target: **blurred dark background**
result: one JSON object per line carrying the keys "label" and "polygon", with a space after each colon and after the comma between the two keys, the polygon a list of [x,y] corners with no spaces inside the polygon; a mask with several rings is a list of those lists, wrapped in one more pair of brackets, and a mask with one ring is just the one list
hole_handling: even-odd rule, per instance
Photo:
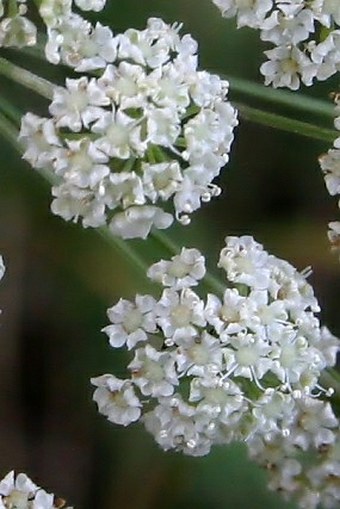
{"label": "blurred dark background", "polygon": [[[251,505],[252,509],[291,508],[296,506],[284,503],[279,496],[266,491],[265,475],[249,462],[241,445],[214,449],[208,457],[195,459],[161,451],[140,425],[124,429],[109,423],[96,412],[89,377],[108,372],[123,374],[128,357],[126,353],[110,349],[100,329],[107,324],[106,309],[122,297],[131,298],[138,292],[151,291],[144,278],[127,259],[95,233],[52,216],[49,211],[50,193],[48,184],[27,165],[4,139],[0,138],[0,247],[7,269],[0,287],[1,328],[0,381],[1,435],[0,477],[12,469],[25,472],[43,487],[67,499],[68,503],[83,509],[98,506],[114,509],[185,509],[189,506],[198,509],[242,508]],[[328,149],[327,144],[245,122],[238,128],[230,162],[221,175],[222,195],[195,214],[190,228],[175,226],[169,234],[178,244],[203,249],[214,265],[226,234],[251,234],[275,255],[287,259],[301,270],[311,264],[314,271],[310,279],[323,309],[321,318],[335,334],[340,334],[338,303],[340,293],[338,257],[330,253],[326,234],[328,221],[336,219],[337,203],[327,195],[317,160],[318,155]],[[258,34],[246,29],[236,31],[233,21],[223,20],[210,0],[124,0],[108,0],[107,8],[99,17],[102,22],[110,25],[118,32],[130,27],[143,28],[148,17],[159,16],[169,23],[183,21],[183,33],[189,32],[199,41],[201,67],[228,75],[262,82],[258,69],[263,57]],[[0,93],[12,101],[23,111],[29,110],[46,115],[46,103],[0,76]],[[22,64],[60,82],[63,78],[63,72],[24,57]],[[329,82],[301,92],[325,99],[330,91],[336,89],[337,81]],[[134,243],[150,261],[156,261],[161,254],[156,243]]]}

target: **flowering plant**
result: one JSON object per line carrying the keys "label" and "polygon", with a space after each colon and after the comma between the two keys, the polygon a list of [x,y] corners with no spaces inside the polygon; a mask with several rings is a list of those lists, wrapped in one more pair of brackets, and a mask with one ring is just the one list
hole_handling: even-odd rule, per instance
{"label": "flowering plant", "polygon": [[[103,0],[0,0],[0,89],[0,136],[9,141],[27,163],[52,184],[51,213],[98,232],[123,253],[128,264],[149,280],[147,294],[134,279],[133,299],[127,300],[117,282],[117,302],[107,310],[109,322],[103,329],[113,350],[114,373],[90,377],[98,410],[112,423],[125,426],[141,421],[163,451],[176,451],[191,456],[211,456],[215,445],[243,444],[250,458],[268,471],[268,486],[304,509],[335,508],[339,503],[339,379],[335,369],[340,340],[328,329],[322,294],[315,280],[316,294],[321,293],[320,305],[309,282],[311,269],[298,270],[280,256],[295,258],[279,245],[271,255],[253,236],[252,226],[233,225],[244,196],[249,197],[257,186],[241,184],[233,203],[227,193],[234,152],[242,151],[246,167],[256,163],[259,142],[242,149],[243,124],[249,122],[328,142],[318,159],[329,195],[339,195],[339,98],[329,79],[339,71],[339,3],[329,0],[207,0],[205,10],[225,30],[220,14],[238,27],[258,30],[268,61],[258,66],[266,86],[294,91],[273,90],[223,73],[206,69],[204,49],[177,18],[167,22],[153,8],[139,28],[119,29],[120,21],[105,19],[105,8],[115,9],[114,3]],[[26,475],[9,472],[0,483],[0,506],[9,509],[53,509],[66,504],[34,484]],[[208,244],[197,228],[210,207],[204,204],[214,200],[221,225],[227,210],[231,218],[222,235],[228,233],[215,270],[209,268]],[[336,108],[322,100],[296,94],[299,87],[316,85],[327,80]],[[14,103],[9,82],[32,92],[40,99],[21,105],[22,96]],[[339,249],[340,222],[331,221],[328,235],[333,250]],[[12,258],[3,247],[7,270],[4,286],[11,278]],[[82,262],[88,272],[90,236],[83,251]],[[318,113],[323,120],[335,117],[334,128],[319,126]],[[286,113],[293,106],[305,115],[297,120]],[[109,370],[109,350],[99,362]],[[85,353],[77,350],[77,361],[81,367]],[[109,281],[107,265],[103,263],[103,279]],[[240,62],[251,62],[251,55],[243,54]],[[53,218],[53,232],[63,223]],[[0,279],[4,274],[4,262],[0,257]],[[268,101],[278,108],[268,112]],[[180,225],[170,230],[175,218]],[[117,281],[122,271],[113,272]]]}

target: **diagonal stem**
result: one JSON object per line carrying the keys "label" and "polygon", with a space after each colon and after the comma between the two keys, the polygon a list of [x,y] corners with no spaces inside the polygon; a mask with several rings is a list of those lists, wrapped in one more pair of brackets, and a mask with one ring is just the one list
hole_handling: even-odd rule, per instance
{"label": "diagonal stem", "polygon": [[303,94],[280,89],[276,89],[241,78],[231,77],[227,75],[219,74],[221,78],[227,79],[230,85],[230,93],[234,92],[265,101],[266,102],[291,108],[311,114],[324,116],[333,119],[334,115],[334,108],[332,103],[312,97],[307,96]]}
{"label": "diagonal stem", "polygon": [[23,68],[16,65],[2,57],[0,57],[0,74],[17,83],[50,100],[53,98],[54,85],[46,79],[42,78]]}
{"label": "diagonal stem", "polygon": [[240,114],[240,117],[244,120],[292,133],[327,142],[332,143],[338,135],[337,131],[330,129],[320,127],[316,125],[304,122],[268,112],[242,104],[234,103]]}

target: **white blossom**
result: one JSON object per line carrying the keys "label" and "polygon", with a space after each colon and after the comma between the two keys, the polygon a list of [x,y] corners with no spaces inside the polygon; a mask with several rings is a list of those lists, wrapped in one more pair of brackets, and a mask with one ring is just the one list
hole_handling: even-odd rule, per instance
{"label": "white blossom", "polygon": [[[48,493],[44,490],[40,488],[24,473],[15,474],[15,472],[11,470],[0,482],[0,505],[1,509],[57,509],[58,505],[56,501],[55,497],[52,493]],[[65,509],[73,509],[70,507],[65,507]]]}
{"label": "white blossom", "polygon": [[161,208],[152,206],[133,206],[122,212],[116,214],[109,225],[110,230],[115,234],[125,239],[134,238],[139,237],[145,239],[153,226],[158,229],[166,229],[172,224],[173,218],[171,214],[164,212]]}
{"label": "white blossom", "polygon": [[0,22],[0,47],[14,47],[21,48],[27,46],[32,46],[36,44],[37,32],[36,26],[26,17],[19,14],[17,16],[4,18]]}
{"label": "white blossom", "polygon": [[[294,499],[302,509],[315,509],[320,506],[334,509],[339,506],[340,494],[337,487],[340,473],[339,448],[338,438],[339,434],[339,423],[332,411],[328,402],[305,396],[295,398],[291,395],[274,395],[269,393],[258,400],[258,406],[252,411],[257,420],[259,427],[247,442],[248,449],[252,459],[266,468],[269,475],[269,488],[281,491],[287,500]],[[275,427],[263,420],[264,415],[272,416],[276,414],[280,416],[278,421],[279,427]],[[266,425],[267,433],[263,433],[262,423]],[[276,400],[269,401],[274,396]]]}
{"label": "white blossom", "polygon": [[108,420],[114,423],[126,426],[140,418],[142,405],[135,393],[132,385],[129,380],[122,380],[117,378],[112,375],[104,375],[95,378],[91,378],[91,383],[97,387],[93,396],[94,401],[97,403],[99,411],[108,418]]}
{"label": "white blossom", "polygon": [[102,330],[108,335],[111,346],[117,348],[122,346],[126,343],[128,349],[134,348],[136,344],[142,341],[146,341],[148,337],[147,333],[156,332],[156,325],[153,310],[156,302],[153,297],[146,295],[143,296],[137,295],[134,303],[120,298],[119,302],[108,310],[108,316],[112,324]]}
{"label": "white blossom", "polygon": [[[300,486],[297,476],[303,470],[293,451],[335,447],[335,429],[337,422],[330,405],[322,399],[333,395],[333,388],[323,388],[319,380],[324,369],[335,364],[340,341],[321,325],[315,313],[320,310],[312,288],[306,281],[309,269],[300,273],[287,262],[268,253],[250,236],[226,237],[226,245],[221,251],[218,265],[223,271],[226,286],[222,294],[204,293],[205,259],[198,250],[185,248],[170,260],[162,260],[149,268],[147,276],[164,287],[158,301],[147,295],[137,296],[134,303],[123,299],[107,311],[111,324],[103,329],[113,347],[126,346],[134,356],[127,366],[131,378],[120,380],[110,374],[93,380],[102,389],[94,394],[100,411],[114,422],[126,425],[130,422],[124,411],[133,406],[133,420],[141,420],[163,450],[173,449],[194,456],[206,455],[213,444],[227,444],[234,441],[247,441],[251,456],[262,465],[275,465],[277,473],[270,481],[270,486],[282,488],[292,495]],[[113,399],[106,386],[112,376]]]}
{"label": "white blossom", "polygon": [[214,4],[218,7],[224,17],[236,17],[237,28],[245,26],[259,30],[261,39],[270,42],[273,47],[263,52],[270,59],[260,66],[260,71],[264,76],[266,85],[270,84],[274,87],[286,87],[296,91],[300,86],[300,82],[307,86],[311,86],[314,80],[325,80],[340,70],[340,45],[339,36],[340,16],[339,1],[333,0],[213,0]]}
{"label": "white blossom", "polygon": [[148,344],[143,348],[138,348],[135,352],[135,357],[127,367],[131,372],[133,381],[140,389],[142,395],[150,395],[154,397],[169,396],[173,394],[174,390],[174,386],[178,385],[178,379],[175,367],[175,360],[171,353],[165,352],[159,352]]}
{"label": "white blossom", "polygon": [[[330,195],[335,196],[340,196],[340,137],[336,137],[333,143],[333,147],[328,150],[329,151],[319,157],[319,164],[324,176],[326,187]],[[340,221],[331,221],[329,225],[328,237],[330,242],[332,251],[339,253],[339,249],[340,225]],[[335,95],[335,113],[334,126],[339,132],[340,128],[340,103],[338,95]],[[338,203],[340,209],[340,200]]]}
{"label": "white blossom", "polygon": [[54,116],[56,127],[69,127],[70,131],[80,132],[83,126],[86,128],[96,120],[102,116],[102,111],[101,106],[109,105],[109,100],[97,84],[94,78],[88,81],[86,77],[75,80],[66,78],[66,88],[60,87],[55,87],[53,100],[49,108],[50,113]]}
{"label": "white blossom", "polygon": [[230,18],[236,16],[237,18],[237,27],[248,26],[254,28],[259,28],[261,25],[266,15],[273,5],[273,0],[213,0],[213,3],[221,10],[223,17]]}
{"label": "white blossom", "polygon": [[3,277],[5,272],[5,267],[4,262],[2,256],[0,256],[0,281]]}
{"label": "white blossom", "polygon": [[287,87],[293,90],[297,90],[300,85],[300,80],[307,86],[311,85],[317,71],[317,67],[308,56],[295,46],[283,45],[267,51],[265,53],[269,60],[260,66],[260,71],[265,76],[265,85],[272,84],[274,88],[281,87]]}
{"label": "white blossom", "polygon": [[[44,12],[48,18],[55,12],[59,21],[49,24],[46,50],[47,58],[54,63],[64,62],[79,72],[98,70],[95,77],[66,78],[65,87],[55,87],[49,110],[50,118],[43,118],[28,114],[23,118],[20,136],[25,149],[24,156],[35,169],[46,167],[59,178],[53,190],[52,211],[67,220],[81,221],[84,226],[96,227],[105,224],[117,235],[123,238],[146,238],[152,228],[168,228],[175,218],[183,224],[188,224],[192,213],[222,191],[213,182],[228,159],[237,120],[236,112],[227,99],[228,83],[217,76],[197,69],[197,44],[189,35],[179,36],[180,24],[168,25],[158,18],[150,18],[144,30],[129,29],[124,33],[113,36],[109,29],[98,24],[94,27],[80,16],[70,11],[70,3],[63,3],[59,6],[43,2]],[[101,2],[82,2],[82,5],[96,9]],[[77,196],[83,203],[76,204]]]}
{"label": "white blossom", "polygon": [[158,282],[167,287],[171,287],[177,290],[197,285],[199,281],[203,278],[206,272],[205,265],[205,259],[197,249],[192,249],[182,248],[181,253],[172,257],[171,261],[162,260],[154,264],[148,269],[147,274],[148,278],[154,281]]}

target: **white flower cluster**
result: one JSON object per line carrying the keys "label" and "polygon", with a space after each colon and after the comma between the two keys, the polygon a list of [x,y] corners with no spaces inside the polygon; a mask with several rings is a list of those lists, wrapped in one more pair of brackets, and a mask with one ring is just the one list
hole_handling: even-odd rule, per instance
{"label": "white flower cluster", "polygon": [[[334,140],[332,148],[327,153],[320,156],[319,161],[321,169],[323,172],[326,185],[328,191],[331,196],[340,196],[340,136]],[[329,229],[328,235],[333,251],[340,252],[340,221],[333,221],[329,223]],[[334,124],[336,129],[340,131],[340,97],[335,94],[335,117]],[[340,209],[340,199],[338,205]]]}
{"label": "white flower cluster", "polygon": [[[107,28],[103,28],[98,22],[96,28],[73,11],[73,0],[40,0],[39,5],[39,12],[47,28],[47,43],[45,49],[46,57],[52,63],[64,62],[74,67],[78,64],[71,60],[78,48],[79,55],[77,59],[94,56],[98,50],[98,42],[104,44],[109,43],[113,33]],[[33,4],[33,0],[0,0],[0,47],[17,47],[34,46],[37,41],[37,29],[35,23],[28,16],[28,4]],[[84,11],[99,11],[104,8],[106,0],[75,0],[76,7]],[[106,54],[111,53],[108,48]]]}
{"label": "white flower cluster", "polygon": [[57,498],[53,495],[40,488],[28,478],[26,474],[22,473],[15,475],[14,471],[10,471],[0,482],[0,509],[55,509],[63,507],[66,509],[73,509],[70,507],[64,507],[65,501]]}
{"label": "white flower cluster", "polygon": [[[116,54],[112,31],[107,27],[102,26],[99,22],[94,26],[88,21],[78,14],[73,11],[72,0],[42,0],[39,8],[39,12],[47,27],[47,42],[45,48],[45,54],[48,61],[54,64],[62,63],[70,66],[74,68],[78,71],[91,70],[104,67],[107,63],[113,61]],[[84,11],[101,11],[105,6],[106,0],[75,0],[75,6]]]}
{"label": "white flower cluster", "polygon": [[319,505],[328,509],[335,509],[339,507],[340,501],[340,489],[339,485],[340,475],[339,421],[335,416],[329,403],[308,397],[293,401],[290,395],[282,395],[279,399],[276,394],[276,400],[266,401],[263,411],[263,419],[273,415],[289,430],[289,434],[282,434],[276,429],[270,428],[268,433],[264,435],[254,434],[247,443],[250,457],[267,470],[269,477],[269,488],[282,493],[287,500],[294,499],[302,509],[316,509]]}
{"label": "white flower cluster", "polygon": [[37,29],[34,23],[28,19],[26,15],[28,10],[26,4],[26,0],[15,0],[11,2],[4,0],[0,0],[0,47],[16,47],[21,48],[27,46],[31,46],[36,44]]}
{"label": "white flower cluster", "polygon": [[167,25],[161,19],[150,18],[146,29],[141,31],[130,29],[114,38],[115,55],[113,63],[106,66],[98,78],[66,79],[66,87],[56,87],[49,110],[52,118],[41,118],[29,113],[23,117],[20,137],[26,148],[24,156],[35,168],[49,168],[59,179],[59,185],[53,187],[52,211],[67,220],[81,218],[84,227],[96,227],[108,224],[112,232],[124,238],[146,238],[152,226],[162,229],[169,227],[173,219],[166,202],[172,199],[175,218],[185,225],[190,222],[189,215],[220,192],[220,188],[212,183],[228,160],[228,155],[233,138],[233,130],[237,124],[236,111],[227,100],[228,83],[217,76],[197,69],[197,44],[189,35],[179,36],[180,25]]}
{"label": "white flower cluster", "polygon": [[335,74],[340,68],[340,2],[336,0],[213,0],[214,4],[221,10],[223,16],[229,18],[236,16],[238,28],[245,26],[260,30],[260,36],[263,41],[267,41],[274,45],[274,49],[266,50],[265,54],[269,60],[263,64],[260,69],[265,78],[265,85],[271,84],[275,87],[287,87],[293,90],[298,89],[301,81],[308,86],[312,85],[314,79],[324,80]]}
{"label": "white flower cluster", "polygon": [[[226,245],[221,251],[218,266],[224,270],[226,289],[221,297],[210,293],[203,299],[201,290],[194,291],[193,287],[204,285],[205,259],[198,250],[183,248],[180,254],[167,261],[162,260],[149,268],[147,277],[165,287],[158,301],[149,295],[137,295],[134,302],[122,299],[107,312],[111,323],[102,330],[108,335],[110,345],[115,348],[125,346],[135,354],[128,366],[130,376],[124,380],[108,374],[91,379],[96,388],[94,398],[100,411],[112,422],[126,426],[141,419],[163,450],[175,449],[194,456],[207,454],[213,444],[224,444],[233,441],[247,441],[253,444],[258,437],[268,440],[291,435],[291,441],[304,447],[308,440],[299,428],[293,434],[294,423],[301,423],[297,416],[301,408],[312,407],[314,418],[310,425],[311,430],[324,426],[322,416],[319,423],[316,407],[322,403],[318,396],[331,396],[332,390],[327,391],[320,386],[318,380],[321,371],[328,366],[334,365],[339,347],[339,340],[323,329],[314,313],[319,310],[312,288],[306,281],[306,273],[300,273],[287,262],[269,254],[250,236],[226,238]],[[332,428],[334,423],[327,405],[325,427]],[[331,439],[325,438],[322,430],[319,443],[333,443]]]}

